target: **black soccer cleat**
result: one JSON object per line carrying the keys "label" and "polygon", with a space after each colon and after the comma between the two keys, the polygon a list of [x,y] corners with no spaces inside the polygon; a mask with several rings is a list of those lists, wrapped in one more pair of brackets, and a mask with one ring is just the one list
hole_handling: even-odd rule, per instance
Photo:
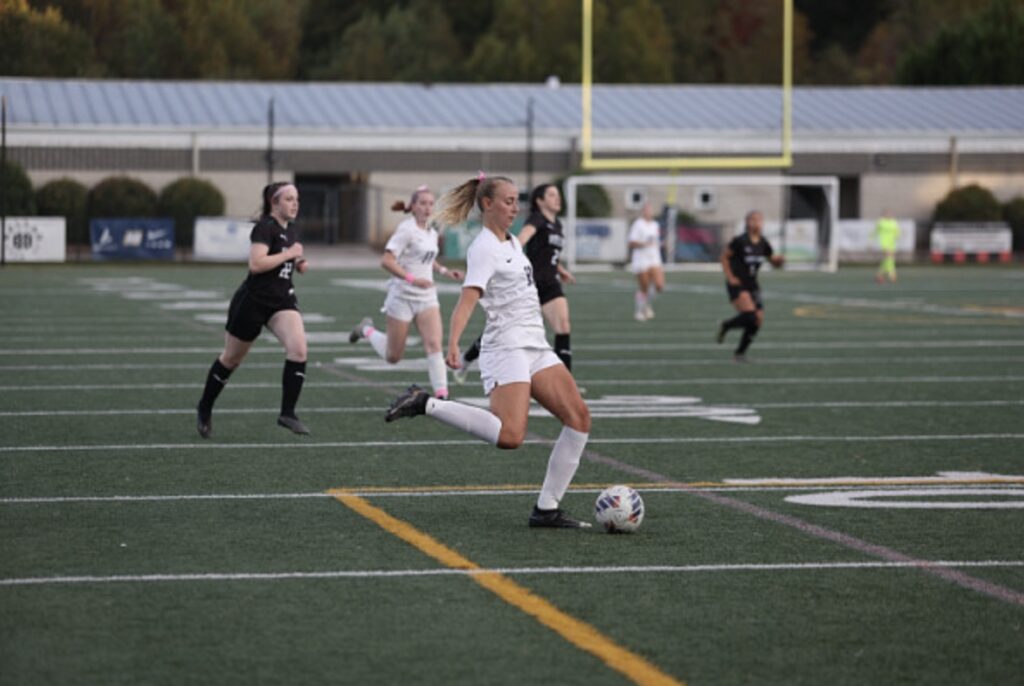
{"label": "black soccer cleat", "polygon": [[363,333],[365,327],[372,325],[372,318],[368,317],[364,317],[349,334],[349,341],[352,345],[365,337]]}
{"label": "black soccer cleat", "polygon": [[391,422],[404,417],[412,417],[426,414],[426,405],[431,396],[428,392],[414,383],[406,391],[403,395],[397,397],[391,404],[385,416],[385,422]]}
{"label": "black soccer cleat", "polygon": [[197,429],[200,436],[204,439],[209,439],[212,433],[212,417],[210,413],[204,413],[202,409],[197,407]]}
{"label": "black soccer cleat", "polygon": [[722,322],[719,327],[716,337],[716,342],[719,344],[723,343],[725,339],[728,330],[724,322]]}
{"label": "black soccer cleat", "polygon": [[529,518],[528,525],[532,528],[565,528],[574,529],[591,528],[591,523],[580,521],[568,515],[560,509],[544,510],[540,509],[535,505]]}
{"label": "black soccer cleat", "polygon": [[277,424],[290,430],[294,433],[304,435],[308,435],[310,432],[308,428],[295,416],[280,415],[277,420]]}

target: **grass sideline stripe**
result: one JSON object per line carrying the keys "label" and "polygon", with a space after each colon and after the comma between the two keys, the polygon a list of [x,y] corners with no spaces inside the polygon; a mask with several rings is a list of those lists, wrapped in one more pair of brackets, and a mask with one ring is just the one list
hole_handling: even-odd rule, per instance
{"label": "grass sideline stripe", "polygon": [[[743,385],[806,385],[944,383],[976,383],[1024,381],[1024,375],[948,376],[931,376],[832,377],[743,378]],[[195,390],[201,387],[198,381],[187,383],[84,384],[24,385],[0,385],[0,391],[9,392],[15,391],[32,392],[81,390],[117,390],[184,389]],[[715,377],[711,378],[641,379],[599,379],[583,378],[578,381],[585,386],[620,385],[638,386],[721,385],[735,386],[739,381],[735,378]],[[365,383],[356,381],[314,382],[304,383],[304,388],[339,388],[366,387]],[[231,389],[280,388],[280,381],[274,382],[247,382],[231,383]]]}
{"label": "grass sideline stripe", "polygon": [[[717,403],[720,407],[763,409],[870,408],[972,407],[996,407],[1024,405],[1024,400],[1018,399],[1004,400],[930,401],[852,401]],[[0,411],[0,417],[110,416],[133,415],[194,415],[195,407],[183,408],[139,409],[133,408],[96,410],[54,410]],[[361,406],[322,407],[303,407],[303,413],[378,413],[380,408]],[[266,407],[251,408],[226,408],[217,410],[217,414],[270,414]]]}
{"label": "grass sideline stripe", "polygon": [[[181,443],[125,444],[0,446],[0,453],[63,452],[86,451],[125,451],[196,449],[217,450],[343,448],[444,446],[482,446],[478,440],[451,439],[446,440],[392,441],[359,441],[227,444],[211,443]],[[795,442],[873,442],[995,440],[1024,440],[1024,433],[994,433],[990,434],[958,434],[938,435],[924,434],[868,436],[810,436],[806,435],[743,437],[662,437],[590,438],[587,445],[602,444],[610,445],[695,444],[719,443],[740,444]],[[529,445],[552,445],[555,439],[528,438],[523,443]]]}
{"label": "grass sideline stripe", "polygon": [[[789,480],[782,478],[752,479],[730,479],[720,482],[693,482],[677,484],[658,482],[626,482],[629,486],[647,493],[677,493],[697,490],[712,491],[745,492],[861,489],[867,487],[886,489],[897,489],[909,486],[926,487],[1024,485],[1024,476],[980,474],[966,477],[844,477],[838,478]],[[0,504],[112,503],[229,500],[318,499],[334,497],[331,493],[320,491],[291,493],[151,494],[95,496],[54,496],[0,497]],[[366,497],[428,497],[526,495],[537,493],[541,484],[497,484],[409,487],[368,487],[343,489],[346,493]],[[600,493],[608,484],[584,484],[570,484],[569,493]]]}
{"label": "grass sideline stripe", "polygon": [[[849,570],[872,569],[902,569],[920,566],[914,563],[902,562],[868,561],[868,562],[772,563],[677,565],[657,565],[562,567],[523,567],[460,569],[455,568],[388,570],[344,570],[255,573],[248,572],[222,573],[115,575],[95,575],[0,578],[0,587],[129,583],[211,582],[218,581],[277,581],[331,579],[402,578],[432,576],[470,576],[482,574],[527,575],[651,573],[756,572]],[[923,562],[926,566],[954,568],[1005,568],[1024,567],[1024,560],[1003,560],[957,561],[940,560]]]}
{"label": "grass sideline stripe", "polygon": [[635,683],[647,686],[678,685],[682,683],[642,657],[617,644],[590,625],[565,613],[548,601],[516,583],[501,573],[480,568],[477,564],[407,523],[396,518],[362,498],[340,491],[333,491],[336,498],[353,511],[448,567],[473,571],[470,577],[478,584],[546,626],[580,649],[590,653]]}

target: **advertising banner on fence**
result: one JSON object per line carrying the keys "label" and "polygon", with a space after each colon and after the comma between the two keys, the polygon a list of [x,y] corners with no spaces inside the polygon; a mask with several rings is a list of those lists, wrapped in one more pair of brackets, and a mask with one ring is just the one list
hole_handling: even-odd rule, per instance
{"label": "advertising banner on fence", "polygon": [[576,231],[576,258],[582,261],[615,262],[626,262],[629,256],[626,221],[618,218],[585,218],[577,220]]}
{"label": "advertising banner on fence", "polygon": [[250,237],[254,222],[249,219],[222,217],[197,217],[195,221],[193,243],[193,256],[194,260],[233,262],[247,262],[250,250]]}
{"label": "advertising banner on fence", "polygon": [[7,217],[5,225],[4,237],[5,247],[5,260],[9,262],[64,262],[66,258],[66,220],[62,217]]}
{"label": "advertising banner on fence", "polygon": [[145,260],[172,260],[174,256],[174,220],[167,218],[99,218],[90,221],[91,250],[94,260],[140,259]]}
{"label": "advertising banner on fence", "polygon": [[[846,219],[838,221],[837,244],[840,260],[880,260],[882,253],[875,235],[877,220],[867,219],[851,220]],[[910,219],[899,219],[900,234],[897,243],[897,258],[908,259],[913,257],[916,238],[916,223]]]}

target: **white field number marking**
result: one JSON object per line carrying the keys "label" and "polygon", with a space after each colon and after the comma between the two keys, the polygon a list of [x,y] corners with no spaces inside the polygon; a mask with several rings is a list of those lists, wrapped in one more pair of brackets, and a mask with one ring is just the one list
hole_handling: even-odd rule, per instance
{"label": "white field number marking", "polygon": [[[874,490],[834,491],[821,493],[794,495],[785,498],[786,502],[813,506],[889,509],[1024,509],[1024,488],[989,488],[914,488],[887,490]],[[938,500],[928,499],[943,498]]]}

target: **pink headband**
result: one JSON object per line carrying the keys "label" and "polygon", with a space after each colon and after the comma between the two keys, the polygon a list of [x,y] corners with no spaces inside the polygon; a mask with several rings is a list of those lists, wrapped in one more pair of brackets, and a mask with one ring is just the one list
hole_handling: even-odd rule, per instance
{"label": "pink headband", "polygon": [[287,183],[277,189],[271,198],[271,204],[275,201],[282,192],[289,188],[295,189],[297,193],[297,188],[292,183]]}

